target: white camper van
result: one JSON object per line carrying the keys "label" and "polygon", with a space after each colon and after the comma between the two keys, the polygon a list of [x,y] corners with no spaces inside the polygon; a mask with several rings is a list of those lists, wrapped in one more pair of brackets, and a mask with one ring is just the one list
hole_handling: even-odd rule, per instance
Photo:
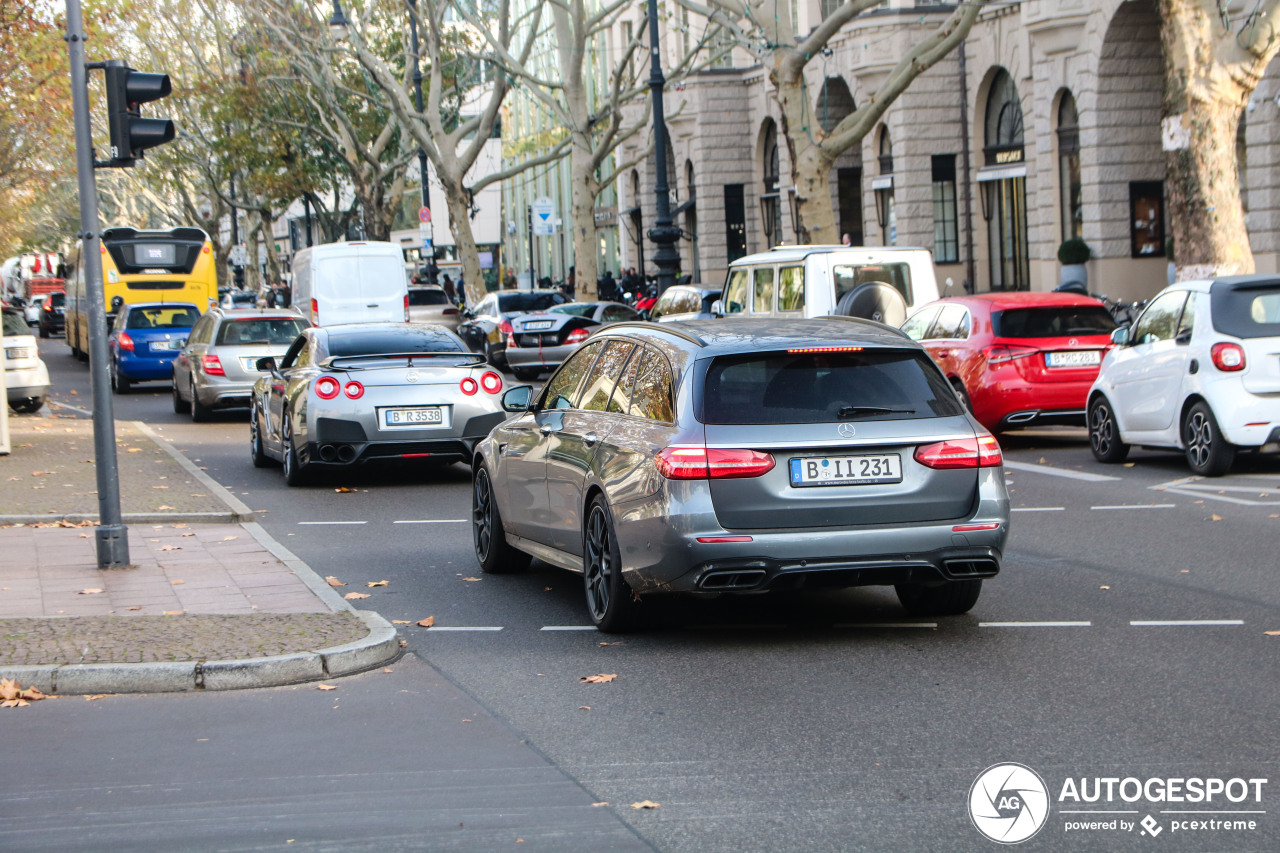
{"label": "white camper van", "polygon": [[409,322],[407,284],[402,249],[390,242],[356,241],[320,245],[298,251],[292,261],[292,306],[315,326],[370,322]]}

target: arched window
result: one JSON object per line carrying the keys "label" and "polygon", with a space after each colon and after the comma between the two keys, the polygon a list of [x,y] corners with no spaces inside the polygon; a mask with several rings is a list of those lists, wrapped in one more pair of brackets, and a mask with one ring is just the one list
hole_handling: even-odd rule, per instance
{"label": "arched window", "polygon": [[1006,70],[998,69],[990,82],[985,110],[984,169],[979,172],[983,216],[988,225],[991,289],[996,290],[1029,290],[1029,271],[1026,202],[1023,112],[1015,82]]}
{"label": "arched window", "polygon": [[1024,145],[1023,113],[1015,83],[1007,71],[1001,69],[992,82],[987,102],[985,126],[985,144],[984,151],[988,165],[1023,161]]}
{"label": "arched window", "polygon": [[1057,136],[1058,141],[1062,228],[1062,240],[1080,238],[1082,234],[1083,218],[1080,165],[1079,122],[1075,100],[1070,92],[1065,92],[1060,101],[1057,118],[1058,123]]}
{"label": "arched window", "polygon": [[780,200],[780,160],[776,126],[771,118],[766,122],[762,148],[763,190],[761,197],[761,212],[767,247],[771,248],[779,244],[782,237],[782,210]]}

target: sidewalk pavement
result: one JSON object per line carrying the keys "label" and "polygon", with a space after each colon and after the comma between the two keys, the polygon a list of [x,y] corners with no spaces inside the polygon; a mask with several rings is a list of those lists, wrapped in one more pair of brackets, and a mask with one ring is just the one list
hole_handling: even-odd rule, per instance
{"label": "sidewalk pavement", "polygon": [[141,423],[116,423],[123,513],[129,528],[130,568],[98,570],[94,533],[97,505],[91,421],[43,417],[10,417],[11,452],[0,467],[0,676],[49,694],[152,692],[268,686],[334,677],[384,664],[400,653],[394,628],[374,612],[353,610],[329,585],[252,520],[255,513]]}

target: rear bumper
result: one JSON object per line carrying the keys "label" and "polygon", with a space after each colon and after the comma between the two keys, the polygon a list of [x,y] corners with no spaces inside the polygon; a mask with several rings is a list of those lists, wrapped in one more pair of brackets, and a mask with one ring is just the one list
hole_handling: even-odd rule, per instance
{"label": "rear bumper", "polygon": [[556,368],[578,349],[578,344],[540,348],[534,347],[509,347],[505,349],[506,361],[512,368],[519,367],[538,367],[548,369]]}
{"label": "rear bumper", "polygon": [[141,357],[118,352],[116,359],[117,369],[124,378],[135,381],[160,380],[169,380],[172,376],[172,365],[177,352],[165,355]]}
{"label": "rear bumper", "polygon": [[11,403],[29,399],[47,399],[50,389],[50,385],[10,385],[6,384],[6,391],[7,400]]}
{"label": "rear bumper", "polygon": [[977,419],[989,429],[1005,429],[1045,425],[1085,425],[1088,393],[1093,383],[1091,379],[1072,382],[1000,382],[983,388],[970,390],[970,397]]}
{"label": "rear bumper", "polygon": [[1001,553],[992,548],[949,548],[923,555],[884,555],[869,558],[863,557],[839,558],[818,561],[773,559],[710,561],[696,567],[685,581],[691,581],[693,589],[710,592],[727,591],[789,590],[805,588],[841,588],[855,586],[913,583],[931,584],[951,581],[995,577],[1000,569]]}
{"label": "rear bumper", "polygon": [[309,442],[300,449],[303,462],[309,466],[339,469],[376,461],[401,461],[417,459],[428,459],[433,461],[456,462],[470,459],[475,444],[484,436],[477,436],[472,438],[421,441],[329,442]]}
{"label": "rear bumper", "polygon": [[209,384],[197,384],[195,394],[199,399],[202,405],[212,408],[231,408],[248,407],[251,402],[255,380],[243,382],[227,381],[220,382],[216,381],[211,382],[206,376],[204,381]]}

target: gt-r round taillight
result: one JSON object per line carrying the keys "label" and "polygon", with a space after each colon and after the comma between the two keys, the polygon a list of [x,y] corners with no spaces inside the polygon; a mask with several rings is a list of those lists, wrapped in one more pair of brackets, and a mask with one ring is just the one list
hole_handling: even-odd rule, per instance
{"label": "gt-r round taillight", "polygon": [[475,395],[479,389],[478,383],[470,377],[465,377],[459,384],[460,389],[464,395],[471,396]]}
{"label": "gt-r round taillight", "polygon": [[487,371],[481,376],[480,385],[486,393],[493,394],[497,394],[502,390],[503,384],[500,375],[491,371]]}
{"label": "gt-r round taillight", "polygon": [[330,400],[336,398],[341,390],[341,386],[337,379],[327,376],[318,378],[315,382],[314,387],[315,392],[320,399]]}
{"label": "gt-r round taillight", "polygon": [[588,338],[590,334],[589,330],[585,328],[580,328],[572,331],[566,338],[565,344],[576,344],[580,343]]}
{"label": "gt-r round taillight", "polygon": [[1240,345],[1230,342],[1218,342],[1211,347],[1211,358],[1215,367],[1221,371],[1228,372],[1242,371],[1246,365],[1244,350]]}
{"label": "gt-r round taillight", "polygon": [[347,398],[352,399],[358,399],[363,396],[364,390],[364,386],[358,381],[352,380],[347,383],[344,388],[344,393]]}

